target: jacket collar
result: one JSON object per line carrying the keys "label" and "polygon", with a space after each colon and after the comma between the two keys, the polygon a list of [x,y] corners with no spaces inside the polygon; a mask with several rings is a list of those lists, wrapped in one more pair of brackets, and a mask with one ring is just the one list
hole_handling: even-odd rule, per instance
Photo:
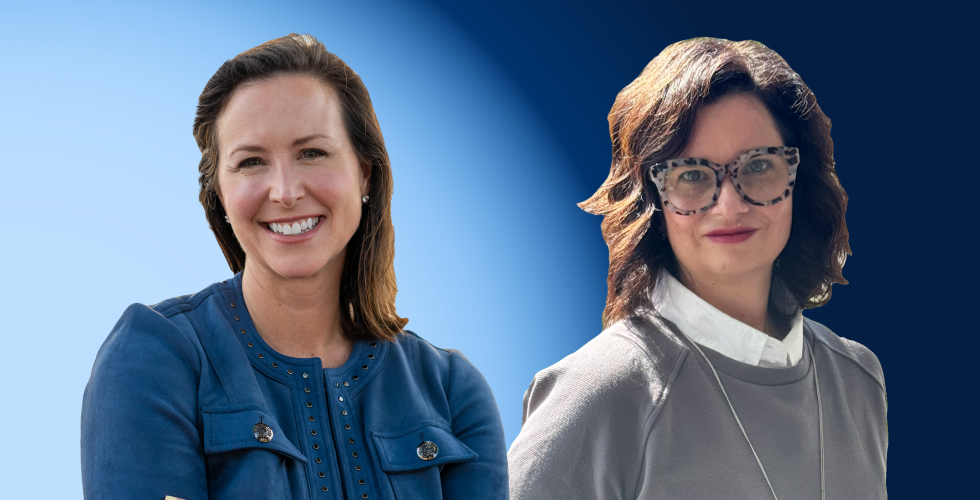
{"label": "jacket collar", "polygon": [[[198,330],[200,335],[212,337],[215,350],[222,351],[234,350],[237,354],[236,358],[240,360],[243,355],[253,367],[269,377],[289,385],[301,384],[308,385],[309,376],[325,377],[325,383],[347,387],[353,392],[367,384],[379,370],[388,350],[388,343],[378,340],[355,339],[350,355],[341,367],[323,369],[319,358],[296,358],[284,355],[271,348],[257,332],[247,309],[242,291],[242,274],[238,273],[231,279],[212,285],[217,306],[225,320],[206,329],[209,333]],[[247,366],[239,361],[237,365]],[[232,367],[227,371],[237,371]]]}

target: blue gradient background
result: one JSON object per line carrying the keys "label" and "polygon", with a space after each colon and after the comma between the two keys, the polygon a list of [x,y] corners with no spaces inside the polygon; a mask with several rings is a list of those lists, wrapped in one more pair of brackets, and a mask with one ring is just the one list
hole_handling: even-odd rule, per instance
{"label": "blue gradient background", "polygon": [[[969,376],[959,363],[920,364],[948,347],[924,349],[920,345],[956,332],[967,338],[977,328],[956,311],[970,311],[964,286],[976,275],[958,235],[964,224],[976,225],[966,207],[948,206],[961,216],[937,218],[923,209],[921,158],[936,157],[936,144],[966,144],[963,111],[937,98],[952,85],[943,75],[960,64],[955,53],[933,49],[957,45],[947,31],[930,28],[962,16],[936,7],[881,14],[849,5],[787,7],[780,3],[754,3],[752,11],[736,5],[699,3],[696,9],[658,2],[566,2],[560,10],[541,2],[360,1],[288,2],[86,2],[3,3],[0,12],[0,141],[4,162],[2,182],[7,229],[0,245],[2,339],[0,495],[5,498],[80,498],[79,417],[82,393],[98,348],[124,308],[196,291],[230,274],[196,201],[198,152],[190,132],[197,95],[221,62],[266,40],[291,32],[314,34],[360,74],[371,93],[393,163],[399,312],[410,319],[409,327],[438,346],[460,349],[485,375],[496,395],[509,445],[520,430],[522,396],[533,374],[572,352],[600,332],[607,258],[597,219],[574,206],[590,195],[608,174],[609,146],[605,117],[617,93],[668,43],[698,35],[760,40],[776,50],[804,77],[833,121],[839,177],[850,196],[848,219],[854,253],[844,271],[851,285],[835,287],[831,304],[806,314],[871,348],[882,362],[889,390],[889,490],[900,497],[925,485],[923,478],[942,477],[928,486],[933,495],[952,492],[969,465],[958,458],[964,428],[975,427],[964,405],[951,406]],[[939,254],[924,269],[920,259]]]}

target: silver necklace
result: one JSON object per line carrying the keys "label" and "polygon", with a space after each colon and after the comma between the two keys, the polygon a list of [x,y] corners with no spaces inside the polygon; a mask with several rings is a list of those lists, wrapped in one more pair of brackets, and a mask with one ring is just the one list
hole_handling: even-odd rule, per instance
{"label": "silver necklace", "polygon": [[[754,448],[739,418],[713,365],[697,344],[677,329],[677,331],[694,346],[709,366],[748,445],[754,456],[774,499],[778,499],[763,465]],[[821,493],[821,499],[825,500],[825,470],[824,437],[822,411],[822,407],[816,361],[812,348],[804,336],[804,344],[808,350],[813,368],[817,402],[818,406],[818,424],[820,459]]]}

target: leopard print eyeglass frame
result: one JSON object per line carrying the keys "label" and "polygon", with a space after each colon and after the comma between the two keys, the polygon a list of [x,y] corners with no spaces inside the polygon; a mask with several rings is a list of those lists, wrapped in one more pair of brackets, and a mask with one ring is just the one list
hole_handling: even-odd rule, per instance
{"label": "leopard print eyeglass frame", "polygon": [[797,147],[777,147],[762,147],[746,151],[732,162],[724,165],[699,158],[676,158],[652,165],[649,170],[650,179],[657,187],[663,207],[679,215],[692,215],[706,212],[716,204],[720,195],[722,183],[726,175],[730,175],[737,191],[744,201],[754,206],[771,206],[791,196],[796,179],[796,174],[799,163],[799,151]]}

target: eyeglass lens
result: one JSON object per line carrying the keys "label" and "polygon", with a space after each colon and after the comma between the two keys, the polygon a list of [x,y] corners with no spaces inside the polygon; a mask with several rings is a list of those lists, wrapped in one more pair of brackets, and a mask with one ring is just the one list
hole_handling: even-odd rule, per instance
{"label": "eyeglass lens", "polygon": [[[780,197],[787,189],[789,178],[789,165],[786,158],[780,155],[760,155],[751,158],[737,168],[736,175],[733,181],[737,184],[744,195],[756,202],[766,202]],[[670,168],[666,175],[666,195],[671,204],[682,210],[699,210],[712,204],[718,181],[718,175],[711,167],[700,165],[678,165]]]}

